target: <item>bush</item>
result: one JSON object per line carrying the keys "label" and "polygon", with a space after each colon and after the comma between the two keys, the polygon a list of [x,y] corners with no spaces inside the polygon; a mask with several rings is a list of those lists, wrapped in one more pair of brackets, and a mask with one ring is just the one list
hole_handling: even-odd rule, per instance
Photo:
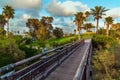
{"label": "bush", "polygon": [[108,49],[102,50],[96,50],[92,56],[92,66],[93,70],[92,68],[93,72],[93,80],[104,80],[102,79],[109,80],[120,80],[120,53],[119,55],[120,49],[120,44],[118,43],[117,43],[113,45]]}
{"label": "bush", "polygon": [[24,51],[26,55],[25,58],[28,58],[33,56],[41,52],[40,50],[33,48],[33,46],[28,46],[30,45],[26,46],[28,45],[21,45],[19,48],[23,51]]}
{"label": "bush", "polygon": [[12,39],[8,38],[10,39],[6,38],[2,38],[4,39],[0,39],[0,67],[4,66],[8,64],[13,63],[20,60],[24,59],[25,55],[25,53],[21,50],[20,50],[18,46],[15,42],[16,42],[15,39]]}
{"label": "bush", "polygon": [[115,38],[109,36],[101,35],[94,35],[93,38],[93,47],[97,49],[101,49],[99,48],[104,49],[111,47],[109,46],[113,44],[116,42]]}
{"label": "bush", "polygon": [[106,29],[102,28],[101,27],[98,31],[98,34],[105,35],[106,35]]}

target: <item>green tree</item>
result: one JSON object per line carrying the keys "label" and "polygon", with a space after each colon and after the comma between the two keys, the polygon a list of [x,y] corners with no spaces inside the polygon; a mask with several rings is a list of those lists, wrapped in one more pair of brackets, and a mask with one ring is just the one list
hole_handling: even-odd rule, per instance
{"label": "green tree", "polygon": [[54,19],[52,18],[54,17],[47,17],[43,16],[40,21],[43,26],[49,31],[50,34],[53,29],[52,23]]}
{"label": "green tree", "polygon": [[35,38],[42,40],[44,40],[50,38],[50,37],[52,34],[53,28],[52,24],[53,20],[53,17],[47,17],[43,16],[40,20],[32,18],[30,19],[28,19],[27,23],[26,21],[26,26],[31,30],[29,31],[31,36],[32,36],[33,39],[37,39]]}
{"label": "green tree", "polygon": [[56,27],[53,31],[53,35],[54,34],[56,38],[60,38],[63,37],[63,30],[60,28]]}
{"label": "green tree", "polygon": [[113,18],[109,16],[105,18],[106,26],[106,34],[108,37],[109,33],[109,24],[110,26],[113,22]]}
{"label": "green tree", "polygon": [[41,26],[36,32],[36,35],[37,39],[38,39],[42,41],[46,40],[47,38],[48,40],[49,35],[48,37],[49,33],[46,28],[42,25]]}
{"label": "green tree", "polygon": [[80,36],[81,27],[83,23],[83,22],[85,19],[84,15],[83,17],[83,12],[79,12],[74,15],[75,16],[75,20],[74,21],[77,26],[78,34],[78,39],[80,40],[81,37]]}
{"label": "green tree", "polygon": [[99,19],[103,18],[102,17],[102,15],[106,15],[105,12],[109,10],[104,8],[106,7],[99,6],[95,6],[95,7],[91,9],[91,14],[95,17],[93,18],[97,21],[96,28],[96,33],[98,33],[99,21]]}
{"label": "green tree", "polygon": [[38,27],[41,27],[40,21],[37,19],[32,18],[28,19],[28,21],[26,23],[26,25],[29,29],[30,34],[34,40],[36,37],[36,33],[34,32],[40,28]]}
{"label": "green tree", "polygon": [[7,29],[6,36],[10,35],[9,34],[9,21],[12,17],[13,20],[14,16],[15,13],[13,12],[15,11],[12,7],[7,5],[7,7],[6,5],[3,9],[3,12],[2,13],[5,18],[7,21]]}

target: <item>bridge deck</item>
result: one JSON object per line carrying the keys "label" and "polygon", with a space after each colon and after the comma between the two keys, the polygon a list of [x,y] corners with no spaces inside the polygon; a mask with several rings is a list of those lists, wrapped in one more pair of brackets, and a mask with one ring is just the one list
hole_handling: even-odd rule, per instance
{"label": "bridge deck", "polygon": [[88,45],[90,44],[90,40],[89,39],[84,41],[86,42],[82,45],[84,46],[82,46],[77,50],[66,60],[58,67],[57,66],[56,70],[55,70],[44,80],[73,80],[74,77],[80,64],[82,57],[87,48],[88,47],[90,47]]}

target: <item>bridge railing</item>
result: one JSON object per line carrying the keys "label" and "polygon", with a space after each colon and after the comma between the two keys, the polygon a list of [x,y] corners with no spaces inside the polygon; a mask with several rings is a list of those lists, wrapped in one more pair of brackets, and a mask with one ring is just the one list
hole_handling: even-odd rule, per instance
{"label": "bridge railing", "polygon": [[36,55],[32,57],[19,61],[13,64],[8,64],[8,65],[1,68],[0,69],[0,75],[3,74],[4,74],[10,71],[11,70],[12,70],[19,66],[23,65],[36,59],[40,59],[43,55],[44,56],[56,53],[57,50],[60,50],[67,46],[72,44],[73,43],[69,43],[67,44],[66,44],[62,46],[60,46],[51,50],[44,52],[41,54]]}
{"label": "bridge railing", "polygon": [[91,38],[89,44],[85,50],[84,54],[82,58],[79,66],[77,70],[76,75],[75,75],[73,80],[91,80],[90,77],[90,73],[91,63],[90,65],[91,61],[92,47],[92,41]]}
{"label": "bridge railing", "polygon": [[[84,40],[81,40],[81,41],[73,43],[68,45],[69,44],[60,47],[51,51],[46,52],[46,54],[50,52],[52,52],[54,53],[50,55],[45,58],[43,58],[43,59],[36,62],[20,70],[15,72],[12,74],[11,75],[2,77],[1,79],[8,80],[35,80],[37,78],[42,79],[44,78],[51,72],[60,64],[69,56],[79,47],[84,43]],[[24,60],[19,62],[15,63],[13,67],[16,67],[20,65],[33,60],[37,58],[39,58],[45,55],[45,54],[43,55],[38,55]],[[2,70],[1,71],[2,73]]]}

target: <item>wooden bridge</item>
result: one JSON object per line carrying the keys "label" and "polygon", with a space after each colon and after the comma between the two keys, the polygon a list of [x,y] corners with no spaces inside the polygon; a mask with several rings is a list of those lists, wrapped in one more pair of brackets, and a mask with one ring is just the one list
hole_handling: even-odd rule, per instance
{"label": "wooden bridge", "polygon": [[88,40],[83,40],[75,42],[70,43],[52,50],[32,57],[18,62],[13,64],[10,64],[4,67],[0,68],[0,79],[3,80],[91,80],[91,61],[92,47],[92,43],[91,45],[92,40],[90,39],[86,39]]}

